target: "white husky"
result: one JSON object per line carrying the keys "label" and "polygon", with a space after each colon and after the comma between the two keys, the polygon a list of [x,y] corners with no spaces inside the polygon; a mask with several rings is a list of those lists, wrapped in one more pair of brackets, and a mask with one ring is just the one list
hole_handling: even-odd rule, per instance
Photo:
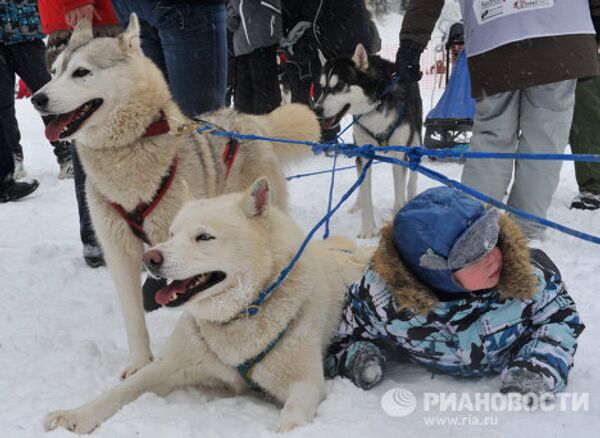
{"label": "white husky", "polygon": [[271,205],[271,192],[265,178],[257,180],[245,193],[235,193],[186,203],[171,225],[171,239],[150,249],[144,256],[144,264],[153,275],[173,279],[169,285],[155,294],[157,302],[185,303],[185,310],[159,358],[93,401],[74,410],[53,412],[47,416],[45,427],[50,430],[60,426],[78,433],[88,433],[128,403],[148,391],[164,394],[181,385],[194,385],[224,387],[240,395],[252,386],[259,387],[283,404],[278,431],[286,431],[311,421],[324,395],[323,356],[329,340],[340,319],[342,304],[347,286],[361,275],[369,256],[368,251],[359,250],[349,239],[339,237],[311,243],[287,278],[268,296],[254,316],[237,317],[243,309],[251,307],[261,292],[275,281],[298,249],[304,237],[303,232],[286,213]]}
{"label": "white husky", "polygon": [[[144,241],[151,244],[167,240],[170,223],[183,203],[183,189],[186,184],[194,197],[203,198],[244,189],[259,177],[265,175],[271,180],[273,203],[285,209],[287,192],[280,162],[311,154],[304,146],[289,146],[262,141],[244,141],[239,144],[226,138],[193,133],[190,124],[173,101],[162,73],[141,51],[137,18],[133,15],[127,30],[116,38],[92,38],[90,22],[82,21],[75,30],[67,47],[52,65],[53,79],[32,98],[39,112],[58,115],[45,131],[50,139],[74,139],[87,176],[86,189],[92,221],[120,298],[130,348],[130,363],[121,376],[126,377],[148,363],[152,358],[142,305],[140,274]],[[266,116],[249,116],[227,110],[201,115],[205,119],[226,130],[291,139],[319,140],[320,128],[312,112],[302,105],[287,105]]]}

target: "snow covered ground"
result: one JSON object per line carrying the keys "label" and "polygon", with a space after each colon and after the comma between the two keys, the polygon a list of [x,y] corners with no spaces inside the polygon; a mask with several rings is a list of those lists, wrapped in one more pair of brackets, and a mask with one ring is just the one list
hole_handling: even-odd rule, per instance
{"label": "snow covered ground", "polygon": [[[105,268],[93,270],[83,264],[73,183],[56,179],[58,167],[44,137],[41,121],[28,102],[18,102],[17,109],[23,137],[26,170],[42,184],[36,193],[21,202],[0,205],[0,417],[0,438],[48,436],[53,437],[73,436],[62,429],[46,435],[41,425],[45,414],[53,409],[77,407],[116,383],[129,357],[116,291]],[[580,401],[589,400],[573,413],[567,400],[563,411],[558,403],[552,411],[522,412],[469,411],[468,405],[459,410],[426,409],[425,402],[447,392],[459,398],[464,394],[475,404],[477,393],[486,393],[498,402],[499,377],[463,380],[429,373],[420,366],[391,365],[382,384],[367,393],[340,378],[327,382],[327,398],[321,405],[313,423],[290,433],[289,437],[351,437],[450,436],[475,437],[566,436],[583,438],[597,436],[600,423],[600,303],[597,296],[600,247],[550,230],[543,247],[559,265],[587,327],[581,337],[568,389]],[[274,437],[280,408],[254,395],[223,398],[194,389],[179,390],[163,399],[149,393],[123,409],[93,433],[97,437]],[[325,175],[290,181],[292,214],[306,231],[310,229],[326,211],[329,177]],[[600,212],[571,211],[567,207],[577,191],[572,163],[564,164],[561,182],[548,216],[553,220],[600,236]],[[374,172],[374,199],[378,224],[390,218],[393,199],[391,168],[387,165],[377,165]],[[416,411],[403,417],[390,416],[382,409],[381,398],[388,390],[409,390],[417,400]],[[180,311],[159,310],[148,315],[147,319],[155,354],[161,349]],[[332,219],[332,233],[354,237],[359,229],[359,216],[348,214],[347,205]],[[318,156],[288,171],[289,175],[328,168],[329,159]],[[336,175],[336,200],[353,183],[353,170]],[[426,164],[458,180],[462,166],[449,163]],[[393,19],[384,24],[384,42],[395,43],[400,20]],[[435,184],[423,178],[419,179],[419,192]],[[386,398],[386,407],[395,405]],[[349,159],[339,164],[352,164]]]}

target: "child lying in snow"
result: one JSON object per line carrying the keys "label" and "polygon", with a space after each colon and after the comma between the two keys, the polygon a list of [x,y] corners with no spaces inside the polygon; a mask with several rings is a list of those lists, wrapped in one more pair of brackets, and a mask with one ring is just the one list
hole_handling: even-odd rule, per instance
{"label": "child lying in snow", "polygon": [[325,361],[326,372],[331,377],[339,375],[349,378],[359,387],[369,389],[381,380],[386,359],[398,354],[445,374],[460,376],[478,376],[495,373],[502,373],[501,392],[538,393],[564,391],[577,345],[577,338],[584,328],[572,299],[565,290],[559,270],[542,250],[529,250],[519,229],[508,217],[499,215],[497,209],[488,209],[450,188],[438,187],[420,194],[399,211],[394,222],[384,229],[371,265],[360,281],[351,286],[340,325]]}

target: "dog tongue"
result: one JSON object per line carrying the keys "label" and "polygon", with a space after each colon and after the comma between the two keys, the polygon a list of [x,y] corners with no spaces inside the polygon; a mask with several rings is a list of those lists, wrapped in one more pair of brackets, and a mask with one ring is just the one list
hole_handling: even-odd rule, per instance
{"label": "dog tongue", "polygon": [[189,280],[175,280],[169,285],[159,290],[155,294],[155,301],[159,304],[164,306],[170,302],[173,294],[178,294],[182,293],[186,291],[188,286]]}
{"label": "dog tongue", "polygon": [[51,141],[55,141],[59,140],[59,136],[62,131],[67,125],[73,121],[79,109],[77,109],[69,113],[57,115],[47,126],[45,132],[47,139]]}

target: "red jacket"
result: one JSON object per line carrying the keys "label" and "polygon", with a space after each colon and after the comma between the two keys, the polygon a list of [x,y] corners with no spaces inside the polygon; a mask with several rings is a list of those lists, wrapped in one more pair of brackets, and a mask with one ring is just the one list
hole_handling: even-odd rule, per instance
{"label": "red jacket", "polygon": [[48,35],[59,30],[72,30],[65,21],[65,14],[73,9],[90,4],[94,4],[96,12],[99,16],[94,16],[93,23],[95,25],[119,24],[114,12],[110,0],[39,0],[38,5],[42,24],[43,32]]}

